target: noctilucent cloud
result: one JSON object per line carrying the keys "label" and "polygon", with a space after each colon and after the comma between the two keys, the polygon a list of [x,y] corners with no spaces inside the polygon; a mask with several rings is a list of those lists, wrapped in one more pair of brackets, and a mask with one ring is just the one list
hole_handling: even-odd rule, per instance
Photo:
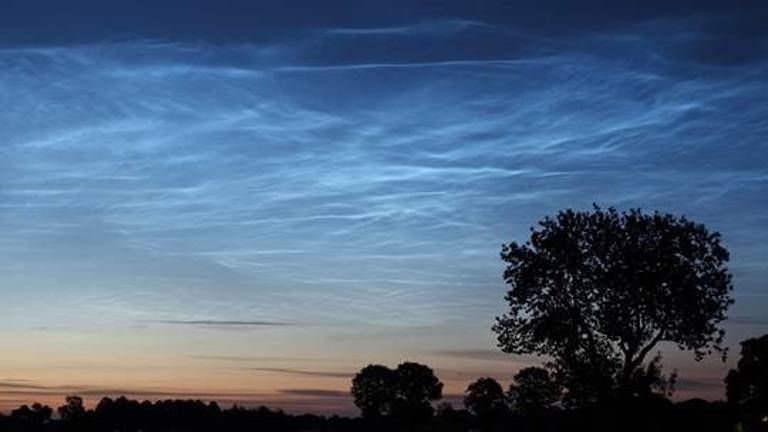
{"label": "noctilucent cloud", "polygon": [[[730,312],[727,341],[737,355],[738,341],[768,331],[768,229],[768,10],[758,2],[578,2],[539,1],[535,7],[511,2],[302,2],[183,1],[81,2],[6,2],[0,5],[0,321],[0,410],[35,400],[56,404],[68,393],[82,394],[90,403],[107,394],[142,398],[195,397],[316,412],[353,412],[348,393],[350,376],[368,363],[426,362],[437,370],[451,401],[479,376],[493,376],[507,383],[516,370],[539,359],[504,355],[497,350],[489,327],[505,307],[500,244],[525,239],[530,225],[561,208],[589,209],[592,204],[682,213],[722,233],[732,256],[736,302]],[[666,356],[668,367],[680,369],[678,397],[723,398],[722,380],[730,364],[711,359],[698,363],[670,348]]]}

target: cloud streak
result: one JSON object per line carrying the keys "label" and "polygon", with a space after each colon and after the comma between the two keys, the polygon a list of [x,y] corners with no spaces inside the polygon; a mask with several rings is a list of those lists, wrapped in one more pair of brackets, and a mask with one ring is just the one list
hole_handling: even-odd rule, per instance
{"label": "cloud streak", "polygon": [[343,378],[348,379],[354,376],[354,373],[343,372],[323,371],[306,370],[287,368],[273,368],[257,367],[255,368],[248,368],[249,371],[264,372],[284,374],[295,375],[300,375],[333,378]]}
{"label": "cloud streak", "polygon": [[295,357],[269,356],[239,356],[217,355],[195,355],[189,357],[198,360],[220,361],[229,362],[284,362],[307,361],[318,361],[314,359]]}
{"label": "cloud streak", "polygon": [[517,357],[504,353],[499,350],[439,350],[434,352],[435,355],[465,359],[476,360],[500,362],[508,362],[512,361]]}
{"label": "cloud streak", "polygon": [[347,399],[351,397],[349,392],[332,390],[318,389],[285,389],[280,392],[287,395],[298,396],[304,396],[324,398],[340,399]]}
{"label": "cloud streak", "polygon": [[188,326],[211,327],[274,327],[291,326],[294,324],[281,322],[265,321],[233,320],[155,320],[150,322],[162,324]]}

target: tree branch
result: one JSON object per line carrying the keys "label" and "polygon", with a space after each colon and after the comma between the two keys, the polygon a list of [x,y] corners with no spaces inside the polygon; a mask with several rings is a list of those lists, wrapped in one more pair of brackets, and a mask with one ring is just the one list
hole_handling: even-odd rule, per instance
{"label": "tree branch", "polygon": [[662,328],[657,334],[648,344],[639,351],[637,356],[632,362],[633,368],[637,367],[642,364],[643,360],[648,354],[663,338],[665,333]]}

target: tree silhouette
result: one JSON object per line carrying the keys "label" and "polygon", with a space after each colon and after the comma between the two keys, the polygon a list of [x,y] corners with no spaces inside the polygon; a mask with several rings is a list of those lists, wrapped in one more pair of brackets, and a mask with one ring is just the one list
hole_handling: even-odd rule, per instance
{"label": "tree silhouette", "polygon": [[392,412],[395,416],[415,421],[429,417],[435,412],[430,402],[441,399],[443,384],[435,375],[432,369],[425,365],[413,362],[404,362],[395,369],[396,379],[396,389]]}
{"label": "tree silhouette", "polygon": [[362,416],[368,418],[374,418],[384,416],[390,414],[396,388],[396,376],[395,372],[386,366],[378,365],[368,365],[361,370],[353,379],[351,393],[354,399],[354,403],[361,411]]}
{"label": "tree silhouette", "polygon": [[550,374],[546,369],[538,367],[528,367],[520,370],[514,377],[514,382],[510,385],[509,398],[514,408],[524,413],[539,412],[551,407],[560,399],[562,389],[559,383]]}
{"label": "tree silhouette", "polygon": [[59,407],[57,410],[62,420],[66,422],[72,422],[80,420],[85,416],[85,410],[82,397],[77,396],[66,396],[65,401],[65,405]]}
{"label": "tree silhouette", "polygon": [[369,418],[388,416],[396,417],[410,423],[415,423],[431,416],[434,412],[431,402],[441,398],[443,385],[428,366],[410,362],[403,362],[394,371],[383,365],[369,365],[364,368],[354,377],[351,390],[356,406],[360,409],[363,416]]}
{"label": "tree silhouette", "polygon": [[464,400],[464,404],[468,411],[480,418],[496,417],[507,411],[507,401],[506,396],[502,387],[497,381],[491,378],[480,378],[468,386]]}
{"label": "tree silhouette", "polygon": [[437,405],[436,412],[435,421],[432,428],[429,430],[444,432],[466,432],[473,429],[472,428],[474,417],[466,410],[460,410],[454,409],[452,405],[446,401]]}
{"label": "tree silhouette", "polygon": [[53,411],[51,407],[37,403],[33,403],[31,408],[27,405],[23,405],[10,413],[12,417],[25,421],[43,424],[50,421]]}
{"label": "tree silhouette", "polygon": [[638,209],[620,213],[612,208],[605,210],[596,207],[590,212],[561,211],[555,218],[544,218],[537,229],[531,228],[530,240],[522,245],[515,242],[503,246],[501,256],[508,264],[503,277],[511,287],[506,297],[510,308],[508,313],[498,318],[494,328],[502,351],[519,354],[535,353],[553,358],[552,366],[562,380],[571,398],[586,403],[614,396],[636,396],[648,393],[648,379],[638,379],[648,367],[644,363],[648,355],[662,341],[674,343],[681,349],[694,351],[697,360],[714,351],[725,353],[721,345],[724,333],[719,326],[730,303],[731,276],[726,266],[729,254],[720,244],[720,234],[708,232],[705,226],[670,214],[645,214]]}
{"label": "tree silhouette", "polygon": [[[765,431],[763,416],[752,416],[750,422],[743,422],[740,428],[732,405],[695,399],[679,403],[635,400],[632,406],[593,407],[571,410],[530,411],[489,417],[482,420],[466,410],[455,410],[448,404],[438,405],[437,415],[414,422],[412,418],[382,417],[373,419],[351,418],[336,415],[292,414],[264,407],[246,408],[237,405],[227,408],[197,400],[173,400],[141,401],[119,397],[115,399],[103,398],[94,409],[80,411],[63,408],[61,412],[80,412],[74,418],[69,417],[65,420],[50,419],[50,409],[38,404],[16,408],[9,417],[0,413],[0,431],[7,432],[141,432],[205,432],[222,430],[229,432],[295,432],[318,431],[332,432],[387,431],[417,431],[464,432],[521,430],[526,431],[589,431],[666,432],[689,430],[701,432],[744,431]],[[67,405],[81,406],[76,398],[71,398]]]}
{"label": "tree silhouette", "polygon": [[737,364],[737,368],[730,371],[726,377],[727,395],[728,402],[750,412],[759,412],[768,416],[768,335],[764,335],[758,338],[752,338],[741,342],[741,357]]}

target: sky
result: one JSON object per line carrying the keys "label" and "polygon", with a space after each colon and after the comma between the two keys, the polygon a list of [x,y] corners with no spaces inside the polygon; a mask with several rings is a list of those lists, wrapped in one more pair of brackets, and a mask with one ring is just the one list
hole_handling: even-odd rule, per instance
{"label": "sky", "polygon": [[562,208],[589,209],[594,204],[684,214],[720,232],[731,255],[735,299],[726,328],[731,355],[726,364],[712,358],[696,364],[691,354],[665,350],[668,370],[679,368],[678,397],[723,398],[722,378],[737,357],[739,340],[768,332],[768,50],[768,8],[757,1],[386,1],[87,1],[0,0],[0,359],[0,410],[37,400],[57,405],[74,392],[92,404],[104,395],[142,398],[194,397],[248,405],[267,404],[294,412],[355,413],[348,392],[351,376],[369,362],[395,366],[405,359],[429,364],[446,384],[447,399],[455,402],[471,380],[490,375],[507,385],[518,368],[539,363],[541,359],[501,354],[489,326],[505,309],[500,245],[526,239],[530,225]]}

